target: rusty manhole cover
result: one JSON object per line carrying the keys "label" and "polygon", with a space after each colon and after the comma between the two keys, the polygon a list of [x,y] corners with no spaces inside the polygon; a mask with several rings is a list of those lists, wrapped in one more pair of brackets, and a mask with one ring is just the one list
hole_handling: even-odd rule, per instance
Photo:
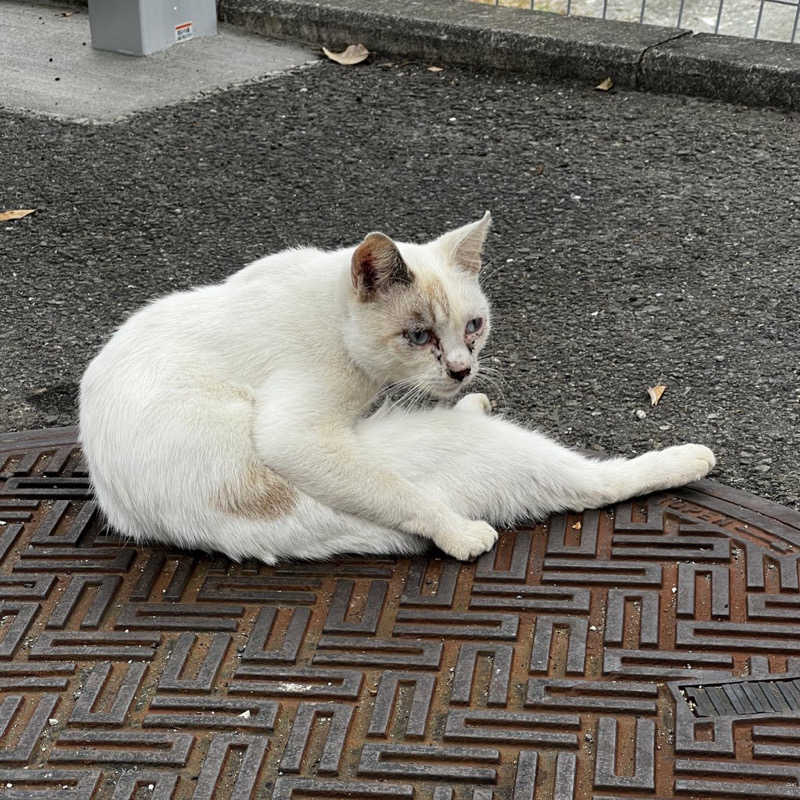
{"label": "rusty manhole cover", "polygon": [[662,798],[800,798],[800,514],[710,482],[596,512],[555,517],[549,523],[504,534],[497,550],[469,566],[434,557],[405,560],[355,559],[271,567],[155,548],[134,548],[102,534],[72,428],[0,437],[0,797],[137,800],[252,798],[413,798],[421,800],[591,800]]}

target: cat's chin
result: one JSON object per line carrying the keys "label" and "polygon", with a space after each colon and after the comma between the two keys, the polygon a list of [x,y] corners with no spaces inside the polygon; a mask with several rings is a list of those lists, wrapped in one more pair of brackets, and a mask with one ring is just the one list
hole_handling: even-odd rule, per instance
{"label": "cat's chin", "polygon": [[452,400],[456,397],[466,388],[465,384],[459,382],[450,387],[441,387],[431,388],[430,395],[439,400]]}

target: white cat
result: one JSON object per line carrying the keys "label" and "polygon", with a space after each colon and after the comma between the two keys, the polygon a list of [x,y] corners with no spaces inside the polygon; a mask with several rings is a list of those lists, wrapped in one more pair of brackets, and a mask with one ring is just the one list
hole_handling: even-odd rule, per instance
{"label": "white cat", "polygon": [[489,305],[478,282],[482,248],[491,222],[488,212],[481,220],[450,232],[427,244],[396,243],[382,233],[370,233],[358,246],[327,253],[313,248],[288,250],[256,261],[219,284],[165,296],[137,312],[117,331],[85,371],[80,392],[81,439],[97,500],[112,526],[130,537],[222,552],[236,560],[252,556],[271,564],[281,558],[321,559],[337,553],[412,553],[424,550],[430,541],[457,559],[472,559],[495,545],[497,525],[542,518],[555,511],[603,506],[643,493],[678,486],[706,475],[716,462],[710,449],[693,443],[650,452],[633,459],[591,460],[542,436],[490,415],[485,395],[469,394],[452,407],[406,410],[385,405],[375,413],[368,413],[387,386],[451,400],[474,379],[490,327]]}

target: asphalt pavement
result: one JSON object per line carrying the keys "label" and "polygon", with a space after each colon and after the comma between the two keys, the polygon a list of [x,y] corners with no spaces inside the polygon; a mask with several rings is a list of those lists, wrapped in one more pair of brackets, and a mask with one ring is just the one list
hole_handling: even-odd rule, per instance
{"label": "asphalt pavement", "polygon": [[[533,78],[379,59],[351,68],[325,62],[183,104],[142,113],[112,125],[79,125],[0,110],[0,207],[38,209],[25,219],[0,224],[0,431],[73,424],[77,383],[89,358],[129,312],[156,295],[223,278],[252,259],[292,244],[339,247],[377,228],[402,239],[425,239],[491,210],[495,220],[484,283],[494,305],[493,356],[505,379],[486,388],[505,413],[579,447],[626,455],[687,440],[706,443],[719,454],[718,480],[800,508],[800,324],[796,283],[800,261],[800,115],[677,96],[595,90],[589,85],[535,83]],[[658,406],[650,407],[646,387],[661,383],[668,386]]]}

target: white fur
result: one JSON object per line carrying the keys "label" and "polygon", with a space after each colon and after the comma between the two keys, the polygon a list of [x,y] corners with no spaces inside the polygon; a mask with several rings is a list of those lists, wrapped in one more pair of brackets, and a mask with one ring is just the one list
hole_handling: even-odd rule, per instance
{"label": "white fur", "polygon": [[[498,536],[491,525],[507,525],[524,518],[542,518],[555,511],[600,506],[653,490],[670,488],[704,476],[715,465],[712,451],[696,444],[673,447],[632,459],[590,460],[540,435],[488,414],[489,402],[483,395],[467,395],[453,407],[409,410],[385,406],[371,416],[365,414],[388,383],[450,399],[462,387],[446,371],[470,366],[474,377],[490,325],[488,304],[477,282],[478,259],[489,224],[488,216],[425,245],[398,243],[396,247],[415,278],[414,287],[433,280],[445,292],[450,312],[433,302],[437,347],[415,348],[397,330],[407,294],[396,285],[370,302],[358,298],[351,275],[355,247],[329,252],[312,249],[289,250],[256,261],[221,283],[163,297],[134,314],[115,334],[87,368],[79,394],[81,439],[98,503],[113,527],[137,540],[153,540],[226,553],[234,559],[324,558],[337,553],[412,553],[426,548],[428,539],[456,558],[472,558],[492,547]],[[262,520],[222,510],[211,500],[254,463],[267,466],[297,490],[291,511]],[[477,315],[486,320],[482,335],[467,342],[463,326]]]}

